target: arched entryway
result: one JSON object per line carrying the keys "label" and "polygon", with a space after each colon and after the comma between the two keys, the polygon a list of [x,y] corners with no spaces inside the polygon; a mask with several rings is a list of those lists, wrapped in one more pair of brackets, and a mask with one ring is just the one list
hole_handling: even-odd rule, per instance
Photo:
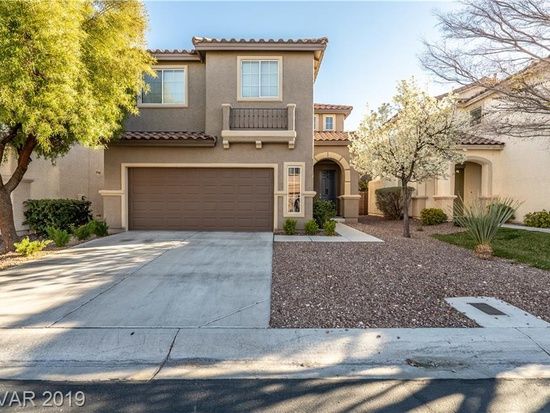
{"label": "arched entryway", "polygon": [[314,189],[316,192],[319,199],[332,201],[335,204],[338,214],[341,214],[340,209],[340,200],[339,198],[342,194],[341,190],[342,186],[341,179],[341,175],[342,175],[340,166],[334,161],[329,159],[324,159],[314,164]]}
{"label": "arched entryway", "polygon": [[491,167],[491,163],[487,160],[483,158],[474,158],[468,157],[464,163],[455,165],[454,182],[454,195],[461,199],[467,204],[479,199],[488,199],[492,197]]}

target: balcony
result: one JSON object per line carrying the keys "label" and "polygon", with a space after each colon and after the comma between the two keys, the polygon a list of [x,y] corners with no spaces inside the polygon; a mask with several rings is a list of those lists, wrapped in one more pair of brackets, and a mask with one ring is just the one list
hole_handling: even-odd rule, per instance
{"label": "balcony", "polygon": [[229,149],[231,143],[254,143],[258,149],[262,148],[263,143],[281,143],[288,144],[289,149],[293,149],[295,145],[296,134],[295,125],[295,104],[289,104],[284,108],[235,108],[228,104],[222,104],[222,116],[223,122],[221,134],[224,149]]}

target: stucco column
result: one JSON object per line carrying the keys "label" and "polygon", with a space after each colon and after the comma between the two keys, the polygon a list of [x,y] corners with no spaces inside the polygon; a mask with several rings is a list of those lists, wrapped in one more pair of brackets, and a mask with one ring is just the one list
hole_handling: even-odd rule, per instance
{"label": "stucco column", "polygon": [[481,199],[488,199],[492,198],[492,171],[490,163],[481,163]]}
{"label": "stucco column", "polygon": [[454,194],[454,183],[455,165],[452,163],[450,163],[448,169],[447,178],[440,178],[436,179],[435,184],[435,195],[433,196],[434,202],[435,207],[443,209],[446,213],[450,213],[452,210],[454,199],[457,197]]}

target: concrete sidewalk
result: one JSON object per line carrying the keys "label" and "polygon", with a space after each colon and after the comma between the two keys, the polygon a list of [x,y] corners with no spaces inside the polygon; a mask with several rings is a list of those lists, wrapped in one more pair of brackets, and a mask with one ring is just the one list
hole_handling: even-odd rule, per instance
{"label": "concrete sidewalk", "polygon": [[190,329],[70,328],[0,329],[0,379],[58,380],[73,381],[100,380],[217,379],[248,378],[306,378],[419,379],[550,378],[550,328],[404,329],[256,329],[196,328]]}

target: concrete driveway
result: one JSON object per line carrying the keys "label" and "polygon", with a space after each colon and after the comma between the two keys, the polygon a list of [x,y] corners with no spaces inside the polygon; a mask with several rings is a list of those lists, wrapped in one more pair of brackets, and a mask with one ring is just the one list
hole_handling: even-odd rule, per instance
{"label": "concrete driveway", "polygon": [[273,237],[271,233],[196,232],[150,232],[133,231],[95,240],[83,245],[0,273],[0,327],[251,327],[269,327],[270,296]]}

